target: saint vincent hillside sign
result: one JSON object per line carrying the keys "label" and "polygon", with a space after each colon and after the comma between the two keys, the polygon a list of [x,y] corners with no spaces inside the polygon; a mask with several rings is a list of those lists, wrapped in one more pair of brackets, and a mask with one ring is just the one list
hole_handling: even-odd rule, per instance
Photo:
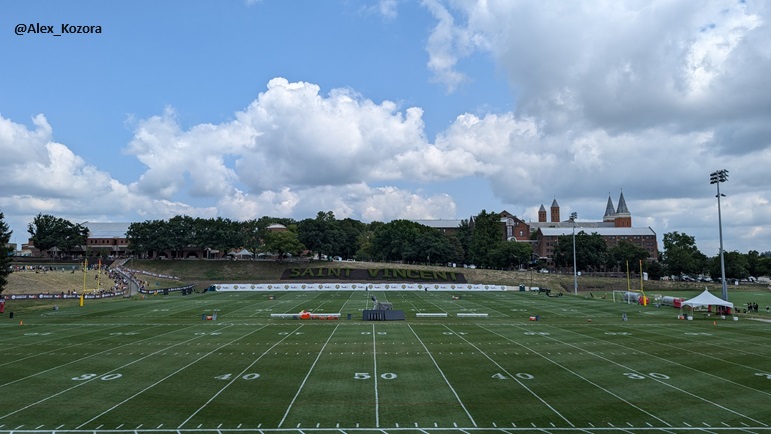
{"label": "saint vincent hillside sign", "polygon": [[314,280],[324,279],[346,281],[344,280],[359,281],[389,281],[467,283],[463,274],[453,271],[445,271],[410,269],[392,268],[371,268],[367,269],[353,268],[338,268],[320,267],[312,268],[295,267],[284,270],[281,280]]}

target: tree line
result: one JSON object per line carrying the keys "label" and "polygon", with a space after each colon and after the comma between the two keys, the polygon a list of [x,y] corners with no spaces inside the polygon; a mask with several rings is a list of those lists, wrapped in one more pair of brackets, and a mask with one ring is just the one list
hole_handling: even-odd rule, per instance
{"label": "tree line", "polygon": [[[364,223],[350,218],[337,219],[332,212],[319,212],[315,217],[298,221],[290,218],[263,217],[245,221],[236,221],[225,218],[194,218],[187,216],[176,216],[166,220],[150,220],[130,224],[127,234],[130,252],[137,257],[155,257],[161,252],[169,252],[172,258],[182,257],[184,249],[195,247],[203,250],[204,256],[219,257],[223,253],[244,247],[254,254],[268,253],[280,258],[301,255],[313,257],[336,257],[368,261],[391,261],[432,264],[473,264],[479,267],[497,269],[542,267],[546,264],[535,256],[530,243],[505,241],[499,213],[483,211],[472,219],[462,221],[456,231],[445,232],[408,220]],[[628,241],[621,241],[617,246],[609,248],[600,234],[581,231],[575,235],[576,264],[579,271],[625,271],[627,264],[635,273],[641,260],[651,280],[666,276],[720,276],[719,256],[708,257],[699,251],[692,236],[677,232],[666,233],[663,237],[663,250],[659,255],[659,261],[650,261],[644,249]],[[84,245],[88,234],[85,227],[54,216],[38,214],[28,226],[28,231],[35,246],[42,251],[56,250],[65,255],[75,247]],[[771,252],[750,251],[746,254],[735,252],[725,252],[726,276],[732,279],[744,279],[750,276],[771,275]],[[554,249],[554,263],[558,268],[573,270],[573,238],[568,235],[559,237]],[[286,231],[269,231],[268,227],[274,223],[286,226]]]}

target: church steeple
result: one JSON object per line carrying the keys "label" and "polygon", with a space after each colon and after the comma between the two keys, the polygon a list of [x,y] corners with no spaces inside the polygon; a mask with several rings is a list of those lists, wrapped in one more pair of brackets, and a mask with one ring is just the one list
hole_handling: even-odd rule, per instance
{"label": "church steeple", "polygon": [[631,214],[628,209],[625,200],[624,196],[622,191],[620,195],[618,206],[617,210],[616,210],[614,222],[615,222],[615,227],[632,227],[632,221]]}
{"label": "church steeple", "polygon": [[603,222],[614,222],[615,216],[615,211],[613,203],[611,198],[610,195],[609,195],[606,207],[605,213],[603,217]]}
{"label": "church steeple", "polygon": [[551,222],[560,222],[560,211],[559,206],[555,198],[552,203],[550,211],[551,211]]}
{"label": "church steeple", "polygon": [[538,212],[538,222],[547,222],[547,215],[546,210],[543,204],[541,204],[541,206]]}

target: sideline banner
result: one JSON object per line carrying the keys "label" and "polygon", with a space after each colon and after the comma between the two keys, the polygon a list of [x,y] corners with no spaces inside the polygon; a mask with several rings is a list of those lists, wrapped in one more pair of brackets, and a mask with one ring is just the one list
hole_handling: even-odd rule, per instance
{"label": "sideline banner", "polygon": [[328,283],[320,282],[318,283],[226,283],[213,285],[208,290],[221,291],[236,291],[240,292],[259,291],[335,291],[339,290],[346,291],[431,291],[508,291],[508,285],[462,284],[430,283],[427,284],[409,283]]}

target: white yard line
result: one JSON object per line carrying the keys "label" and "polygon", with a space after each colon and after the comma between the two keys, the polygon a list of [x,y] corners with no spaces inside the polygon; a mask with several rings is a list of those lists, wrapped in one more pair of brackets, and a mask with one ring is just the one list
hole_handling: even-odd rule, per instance
{"label": "white yard line", "polygon": [[335,327],[322,347],[313,363],[307,373],[296,393],[289,405],[284,415],[281,420],[277,426],[277,428],[281,428],[288,415],[297,399],[302,391],[308,379],[320,358],[325,348],[338,328],[339,324],[335,326]]}
{"label": "white yard line", "polygon": [[455,390],[452,386],[444,373],[438,364],[429,350],[413,329],[411,325],[407,324],[410,330],[424,349],[434,365],[455,397],[457,401],[462,408],[473,425],[476,429],[477,424],[463,403]]}
{"label": "white yard line", "polygon": [[267,327],[267,325],[265,325],[218,347],[171,373],[161,379],[141,390],[90,419],[75,428],[80,429],[85,425],[101,417],[134,398],[154,387],[201,360],[233,343]]}
{"label": "white yard line", "polygon": [[380,428],[379,419],[379,405],[378,382],[377,357],[376,336],[375,326],[373,322],[372,327],[372,334],[373,356],[373,370],[374,386],[375,408],[375,412],[376,428]]}
{"label": "white yard line", "polygon": [[[508,375],[512,379],[516,382],[533,396],[541,402],[572,427],[576,426],[573,423],[526,385],[518,378],[510,373],[496,361],[490,357],[487,353],[469,341],[464,337],[446,326],[444,327],[450,331],[478,351],[491,362]],[[481,326],[480,327],[486,330],[488,330]]]}
{"label": "white yard line", "polygon": [[344,309],[347,303],[352,300],[353,294],[357,292],[353,291],[351,291],[349,297],[343,304],[340,309],[341,312],[341,314]]}
{"label": "white yard line", "polygon": [[299,326],[289,333],[266,350],[251,363],[225,385],[206,402],[194,412],[177,427],[180,429],[196,415],[206,407],[232,384],[240,379],[242,375],[258,362],[263,357],[274,348],[298,331],[303,326]]}

